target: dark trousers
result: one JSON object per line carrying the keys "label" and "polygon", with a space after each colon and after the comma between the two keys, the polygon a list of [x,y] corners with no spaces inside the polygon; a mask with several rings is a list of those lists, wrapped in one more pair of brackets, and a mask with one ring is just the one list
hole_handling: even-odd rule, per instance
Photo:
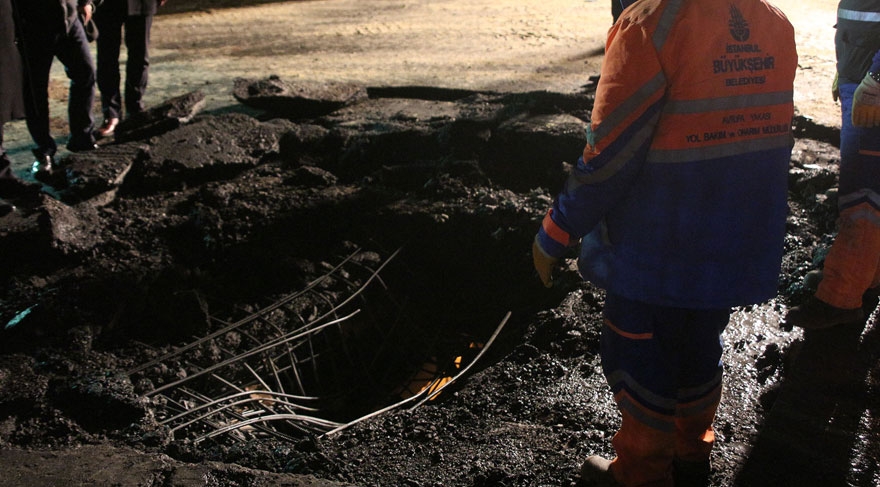
{"label": "dark trousers", "polygon": [[81,22],[75,22],[69,32],[45,33],[35,29],[26,31],[24,44],[25,80],[25,99],[27,126],[33,140],[38,147],[36,151],[43,155],[54,155],[58,149],[50,130],[48,92],[51,65],[56,56],[64,66],[66,74],[70,81],[68,108],[68,118],[70,129],[69,145],[87,145],[95,140],[92,134],[94,122],[92,112],[95,94],[95,68],[84,29]]}
{"label": "dark trousers", "polygon": [[5,150],[3,147],[4,124],[0,123],[0,179],[9,178],[13,176],[11,168],[11,162],[5,152]]}
{"label": "dark trousers", "polygon": [[611,10],[613,19],[613,23],[617,21],[622,12],[623,8],[620,0],[611,0]]}
{"label": "dark trousers", "polygon": [[100,8],[94,18],[100,34],[97,41],[97,82],[100,93],[104,118],[120,118],[122,111],[122,101],[120,91],[120,69],[119,60],[124,25],[124,38],[127,54],[124,94],[125,109],[128,116],[144,111],[143,98],[147,87],[148,79],[150,33],[153,16],[129,16],[108,10],[103,16]]}

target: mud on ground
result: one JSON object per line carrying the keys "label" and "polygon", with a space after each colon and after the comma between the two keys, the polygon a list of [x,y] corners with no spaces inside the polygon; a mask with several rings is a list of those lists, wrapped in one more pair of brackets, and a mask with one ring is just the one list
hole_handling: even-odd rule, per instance
{"label": "mud on ground", "polygon": [[[230,85],[238,102],[212,111],[210,96],[194,91],[154,105],[150,119],[123,128],[115,141],[94,153],[66,158],[52,195],[39,195],[2,218],[0,253],[17,256],[3,271],[0,348],[0,456],[7,485],[367,485],[577,485],[579,464],[588,454],[611,454],[610,438],[619,423],[597,357],[602,294],[568,270],[553,290],[544,290],[532,274],[529,252],[533,232],[568,169],[564,163],[581,150],[583,121],[589,119],[593,93],[587,80],[575,91],[325,83],[259,75]],[[873,314],[865,325],[808,335],[778,329],[779,316],[805,296],[802,277],[818,265],[834,231],[838,130],[803,115],[796,120],[797,143],[792,157],[789,229],[777,300],[737,311],[725,336],[725,393],[716,423],[718,438],[710,485],[877,485],[880,430],[876,424],[878,336]],[[187,425],[169,420],[220,391],[223,380],[250,387],[257,377],[289,392],[301,389],[296,405],[318,409],[256,427],[224,430],[268,409],[266,395],[242,392],[257,407],[236,409]],[[278,364],[296,363],[312,375],[294,379],[270,357],[251,362],[241,355],[291,329],[317,323],[328,311],[341,322],[292,345]],[[403,400],[420,370],[452,377],[463,365],[472,367],[430,402],[411,401],[360,422],[367,413]],[[311,417],[346,426],[334,433]],[[180,353],[180,345],[198,340],[200,345]],[[230,367],[204,371],[239,356]]]}
{"label": "mud on ground", "polygon": [[[269,485],[265,472],[291,474],[287,481],[339,482],[360,485],[575,485],[579,462],[590,453],[610,454],[610,437],[619,421],[602,378],[597,355],[602,294],[569,271],[552,291],[544,290],[531,273],[528,249],[535,228],[566,171],[565,156],[580,149],[582,120],[588,117],[593,95],[540,92],[511,94],[438,89],[305,86],[269,79],[239,81],[236,91],[244,104],[275,107],[256,117],[246,113],[198,114],[202,96],[193,93],[154,110],[155,120],[125,127],[114,144],[66,159],[63,180],[56,183],[60,201],[45,195],[4,217],[3,254],[19,256],[4,271],[1,437],[11,459],[27,448],[68,457],[72,450],[140,459],[150,478],[124,478],[132,485],[174,485],[194,468],[217,485]],[[825,137],[835,132],[800,118],[792,168],[792,213],[779,300],[738,311],[727,334],[727,390],[717,423],[719,439],[711,485],[780,485],[780,479],[839,479],[861,486],[876,481],[878,436],[870,418],[876,399],[876,327],[831,332],[814,339],[778,329],[779,315],[805,294],[800,282],[833,233],[836,148]],[[333,317],[347,315],[342,305],[353,295],[366,317],[347,324],[310,358],[324,369],[302,391],[322,399],[310,414],[342,425],[403,398],[399,389],[424,362],[451,373],[455,356],[474,357],[467,344],[485,343],[500,323],[507,323],[497,340],[466,377],[425,405],[410,403],[333,433],[285,426],[277,433],[213,434],[224,426],[209,422],[179,429],[165,420],[187,408],[187,399],[153,392],[244,353],[247,339],[269,343],[278,329],[304,323],[333,303]],[[346,268],[340,275],[327,273],[351,257],[359,266],[374,269],[394,255],[380,273],[382,286],[360,293],[374,274]],[[207,336],[214,337],[192,353],[154,361],[181,344]],[[10,466],[24,485],[47,476],[46,471]],[[227,332],[225,327],[256,315],[265,326]],[[819,356],[825,373],[798,375],[798,360],[808,365]],[[255,379],[232,369],[216,372],[244,387]],[[101,482],[91,468],[76,474]],[[838,425],[829,439],[825,426],[829,420]],[[820,397],[835,407],[816,409]]]}

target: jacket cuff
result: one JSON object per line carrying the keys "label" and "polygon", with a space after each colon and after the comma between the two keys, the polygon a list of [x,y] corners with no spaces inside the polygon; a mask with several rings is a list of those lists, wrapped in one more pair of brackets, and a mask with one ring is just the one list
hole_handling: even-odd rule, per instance
{"label": "jacket cuff", "polygon": [[571,243],[570,234],[559,227],[552,219],[553,209],[551,208],[545,216],[539,229],[535,240],[547,256],[558,258],[564,255]]}

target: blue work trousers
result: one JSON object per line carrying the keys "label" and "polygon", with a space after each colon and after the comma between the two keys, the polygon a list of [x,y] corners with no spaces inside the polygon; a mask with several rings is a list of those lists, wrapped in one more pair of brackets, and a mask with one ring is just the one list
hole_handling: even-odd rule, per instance
{"label": "blue work trousers", "polygon": [[840,211],[837,236],[825,259],[823,277],[815,294],[818,299],[838,308],[854,309],[862,306],[862,296],[867,289],[880,285],[880,127],[864,128],[852,125],[852,99],[858,84],[847,83],[839,86],[842,117],[839,178],[838,207]]}
{"label": "blue work trousers", "polygon": [[721,334],[729,321],[730,309],[699,310],[650,305],[609,293],[606,298],[601,345],[602,368],[622,415],[622,425],[612,441],[617,456],[612,463],[612,472],[621,485],[672,485],[673,464],[676,460],[696,463],[708,461],[714,438],[712,423],[721,395],[722,367],[721,363],[722,347]]}
{"label": "blue work trousers", "polygon": [[843,84],[839,86],[841,109],[841,135],[839,183],[840,207],[844,209],[848,206],[854,206],[852,202],[848,200],[846,196],[866,189],[880,195],[880,127],[867,128],[857,127],[852,124],[852,99],[858,84]]}

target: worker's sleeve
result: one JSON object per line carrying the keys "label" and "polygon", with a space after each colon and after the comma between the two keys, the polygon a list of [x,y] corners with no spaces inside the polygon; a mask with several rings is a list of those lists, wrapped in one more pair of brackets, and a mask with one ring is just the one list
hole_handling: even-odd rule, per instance
{"label": "worker's sleeve", "polygon": [[604,215],[623,198],[643,166],[660,113],[667,84],[650,34],[643,27],[622,19],[610,31],[591,121],[587,128],[587,145],[565,186],[544,218],[536,240],[545,253],[553,257],[561,257],[568,247],[575,244],[601,221]]}
{"label": "worker's sleeve", "polygon": [[872,73],[880,73],[880,51],[878,51],[874,56],[872,62],[871,68],[868,70]]}

